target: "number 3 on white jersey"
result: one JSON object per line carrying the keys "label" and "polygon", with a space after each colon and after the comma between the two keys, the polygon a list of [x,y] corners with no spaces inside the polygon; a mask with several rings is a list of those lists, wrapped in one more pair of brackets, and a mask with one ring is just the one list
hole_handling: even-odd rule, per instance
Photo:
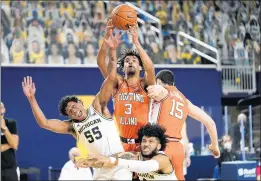
{"label": "number 3 on white jersey", "polygon": [[173,99],[172,100],[172,108],[170,114],[172,116],[174,116],[179,119],[182,120],[183,116],[183,112],[182,107],[184,107],[184,104],[180,102],[178,102]]}
{"label": "number 3 on white jersey", "polygon": [[131,114],[132,112],[132,104],[125,104],[125,107],[127,107],[127,111],[126,109],[125,114]]}

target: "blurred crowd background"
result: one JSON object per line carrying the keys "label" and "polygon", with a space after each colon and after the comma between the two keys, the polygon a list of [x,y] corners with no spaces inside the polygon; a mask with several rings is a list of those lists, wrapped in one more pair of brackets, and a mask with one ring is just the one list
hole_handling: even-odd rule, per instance
{"label": "blurred crowd background", "polygon": [[[6,63],[21,64],[25,63],[34,64],[96,64],[96,56],[103,39],[105,32],[107,18],[117,3],[113,1],[3,1],[1,8],[1,57],[2,63]],[[185,46],[177,52],[176,36],[178,31],[182,31],[220,50],[222,64],[237,65],[251,65],[254,63],[259,67],[260,51],[260,1],[153,1],[144,0],[132,2],[132,3],[147,12],[159,18],[162,25],[162,32],[164,39],[162,49],[159,45],[159,37],[156,32],[152,30],[153,22],[149,19],[141,14],[138,16],[146,22],[140,26],[139,33],[139,38],[141,43],[146,49],[155,64],[205,64],[204,60],[191,51],[191,47],[195,46],[190,41],[185,41]],[[123,37],[124,43],[119,50],[119,54],[126,48],[132,48],[131,38],[129,34],[125,33]],[[201,49],[202,52],[209,54],[206,49]]]}

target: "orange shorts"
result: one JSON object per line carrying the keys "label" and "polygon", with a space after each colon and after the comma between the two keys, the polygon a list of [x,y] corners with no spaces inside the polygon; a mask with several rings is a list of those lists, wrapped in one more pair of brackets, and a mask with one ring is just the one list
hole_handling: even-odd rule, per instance
{"label": "orange shorts", "polygon": [[131,152],[134,151],[132,152],[140,151],[140,144],[135,143],[137,144],[132,144],[122,143],[123,147],[124,147],[124,151],[127,152]]}
{"label": "orange shorts", "polygon": [[178,180],[185,180],[184,174],[183,171],[183,167],[185,156],[184,148],[182,143],[180,142],[170,142],[172,141],[168,142],[165,152],[170,159],[174,168],[175,172],[175,174]]}

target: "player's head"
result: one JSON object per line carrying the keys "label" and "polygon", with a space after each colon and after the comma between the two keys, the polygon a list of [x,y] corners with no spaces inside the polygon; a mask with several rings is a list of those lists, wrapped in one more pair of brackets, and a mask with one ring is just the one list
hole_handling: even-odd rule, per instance
{"label": "player's head", "polygon": [[72,119],[74,119],[80,121],[85,119],[87,115],[86,116],[86,111],[81,100],[80,100],[75,96],[66,96],[62,98],[59,104],[59,111],[62,115],[70,117]]}
{"label": "player's head", "polygon": [[0,106],[1,108],[1,116],[5,116],[4,115],[6,111],[5,107],[3,103],[2,101]]}
{"label": "player's head", "polygon": [[160,151],[164,151],[166,147],[167,141],[167,137],[165,133],[166,131],[166,129],[158,125],[154,124],[155,125],[148,124],[147,125],[139,129],[138,134],[138,138],[141,144],[141,152],[142,156],[147,158],[151,158],[157,154],[159,150]]}
{"label": "player's head", "polygon": [[139,74],[143,69],[143,65],[140,57],[137,51],[133,50],[126,50],[123,55],[118,61],[119,67],[125,74],[125,75],[130,76],[134,76],[132,75]]}
{"label": "player's head", "polygon": [[164,70],[159,71],[156,76],[156,83],[159,85],[174,85],[174,76],[173,72],[172,72],[169,70],[164,69]]}

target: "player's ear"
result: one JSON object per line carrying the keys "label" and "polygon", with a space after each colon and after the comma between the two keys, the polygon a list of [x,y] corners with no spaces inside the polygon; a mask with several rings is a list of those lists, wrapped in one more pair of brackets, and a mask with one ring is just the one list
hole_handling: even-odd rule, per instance
{"label": "player's ear", "polygon": [[157,147],[158,152],[161,148],[161,144],[158,144]]}
{"label": "player's ear", "polygon": [[83,106],[83,102],[80,100],[77,101],[80,102]]}

